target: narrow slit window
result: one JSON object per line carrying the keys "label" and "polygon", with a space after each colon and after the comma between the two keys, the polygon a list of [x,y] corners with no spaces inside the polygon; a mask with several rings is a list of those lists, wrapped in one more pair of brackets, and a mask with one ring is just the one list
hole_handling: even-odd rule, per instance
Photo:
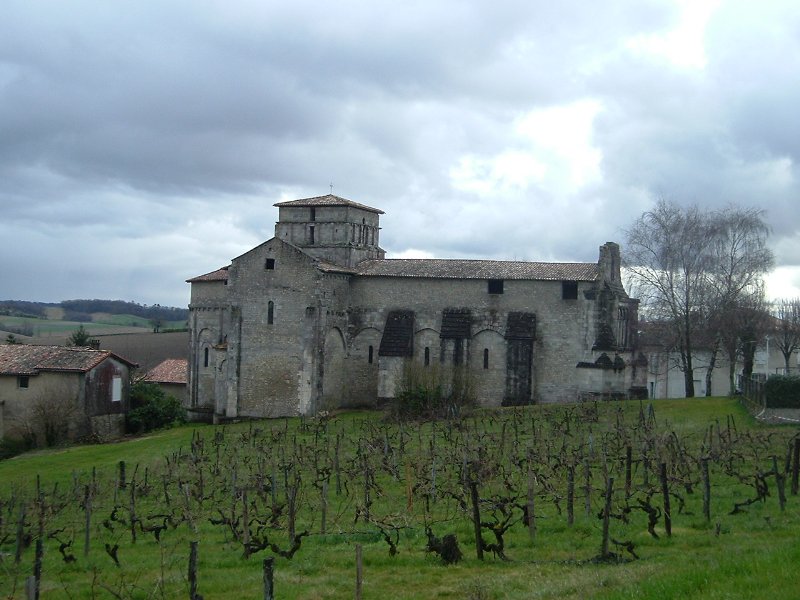
{"label": "narrow slit window", "polygon": [[424,352],[424,365],[429,367],[430,363],[430,349],[429,347],[425,347]]}
{"label": "narrow slit window", "polygon": [[311,221],[315,221],[316,217],[316,211],[315,207],[311,207],[310,210],[310,219]]}
{"label": "narrow slit window", "polygon": [[209,365],[209,349],[207,346],[204,350],[204,367],[208,367]]}
{"label": "narrow slit window", "polygon": [[265,264],[265,269],[268,270],[274,270],[275,268],[275,259],[273,258],[267,258]]}
{"label": "narrow slit window", "polygon": [[309,229],[309,243],[311,244],[315,244],[315,226],[310,226]]}
{"label": "narrow slit window", "polygon": [[488,369],[489,367],[489,349],[487,348],[483,350],[483,369]]}
{"label": "narrow slit window", "polygon": [[368,362],[369,364],[373,364],[374,354],[374,349],[372,345],[370,345],[368,349]]}
{"label": "narrow slit window", "polygon": [[490,279],[488,282],[488,294],[504,294],[504,280]]}
{"label": "narrow slit window", "polygon": [[274,302],[269,300],[268,305],[267,323],[270,325],[274,324]]}

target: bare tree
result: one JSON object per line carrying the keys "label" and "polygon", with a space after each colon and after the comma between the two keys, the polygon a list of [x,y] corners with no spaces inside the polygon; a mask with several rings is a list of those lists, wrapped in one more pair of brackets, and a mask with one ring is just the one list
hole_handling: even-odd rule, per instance
{"label": "bare tree", "polygon": [[786,375],[791,373],[790,359],[793,353],[800,349],[800,298],[777,300],[772,307],[772,314],[773,318],[771,336],[784,358]]}
{"label": "bare tree", "polygon": [[676,205],[660,199],[655,208],[643,214],[627,232],[626,259],[627,270],[636,285],[643,308],[650,320],[669,323],[675,338],[675,348],[679,354],[685,382],[685,396],[694,397],[694,382],[693,347],[696,317],[701,308],[700,302],[708,269],[709,246],[713,237],[706,218],[695,205],[684,211]]}
{"label": "bare tree", "polygon": [[70,430],[79,411],[78,391],[66,382],[48,385],[37,393],[28,406],[22,422],[23,436],[36,445],[50,447],[63,443],[69,438]]}
{"label": "bare tree", "polygon": [[746,366],[745,371],[752,372],[753,357],[759,341],[766,332],[767,325],[764,296],[763,276],[772,268],[774,260],[772,252],[766,245],[769,229],[763,219],[763,211],[730,206],[722,211],[708,216],[717,223],[714,228],[715,235],[710,247],[711,255],[706,297],[705,320],[708,330],[708,339],[711,355],[707,378],[706,394],[711,396],[711,380],[718,350],[722,344],[726,347],[729,361],[730,395],[735,393],[734,373],[736,356],[741,355]]}
{"label": "bare tree", "polygon": [[722,313],[717,316],[716,326],[721,346],[724,350],[728,361],[729,369],[728,377],[729,381],[729,395],[734,395],[736,391],[735,371],[738,359],[742,359],[743,364],[742,375],[749,378],[752,372],[755,351],[759,342],[768,332],[770,322],[763,291],[744,296],[734,305],[730,306]]}
{"label": "bare tree", "polygon": [[704,212],[694,205],[685,209],[662,199],[653,210],[643,214],[627,232],[625,266],[641,300],[643,311],[650,320],[669,325],[684,376],[686,397],[694,397],[695,346],[700,343],[712,353],[708,372],[713,371],[716,355],[722,341],[721,329],[727,311],[741,317],[736,306],[750,295],[760,293],[762,277],[772,266],[772,254],[766,246],[768,231],[760,211],[730,206],[720,211]]}

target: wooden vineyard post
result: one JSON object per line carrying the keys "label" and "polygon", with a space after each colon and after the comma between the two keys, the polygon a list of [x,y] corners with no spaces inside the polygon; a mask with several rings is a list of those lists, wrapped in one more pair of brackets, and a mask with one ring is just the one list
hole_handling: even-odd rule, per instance
{"label": "wooden vineyard post", "polygon": [[411,463],[409,461],[406,465],[405,473],[406,475],[406,508],[407,512],[411,513],[413,509],[413,484]]}
{"label": "wooden vineyard post", "polygon": [[328,494],[328,479],[323,479],[321,489],[321,524],[320,531],[322,535],[326,535],[327,523]]}
{"label": "wooden vineyard post", "polygon": [[607,482],[603,515],[602,537],[601,554],[601,559],[605,559],[609,557],[609,532],[611,507],[614,478],[612,477],[608,477]]}
{"label": "wooden vineyard post", "polygon": [[355,600],[361,600],[362,596],[363,567],[362,552],[362,545],[357,543],[355,548],[356,558],[356,577]]}
{"label": "wooden vineyard post", "polygon": [[118,489],[125,489],[127,484],[126,483],[126,466],[124,460],[120,460],[118,464],[119,473],[118,476]]}
{"label": "wooden vineyard post", "polygon": [[585,482],[585,511],[587,516],[591,516],[592,511],[591,506],[591,493],[592,489],[591,484],[591,471],[589,463],[587,458],[584,458],[583,464],[584,468]]}
{"label": "wooden vineyard post", "polygon": [[473,516],[473,520],[476,542],[476,555],[479,560],[483,560],[483,542],[481,532],[480,512],[479,505],[479,499],[477,486],[477,482],[470,480],[470,488]]}
{"label": "wooden vineyard post", "polygon": [[671,514],[668,482],[667,475],[667,466],[665,462],[660,463],[660,475],[663,499],[663,507],[665,531],[667,536],[671,538]]}
{"label": "wooden vineyard post", "polygon": [[263,560],[263,585],[264,591],[263,600],[274,600],[274,557],[268,557]]}
{"label": "wooden vineyard post", "polygon": [[42,568],[43,550],[43,540],[41,534],[36,541],[35,552],[34,573],[33,577],[34,579],[33,600],[39,600],[40,592]]}
{"label": "wooden vineyard post", "polygon": [[569,465],[567,473],[567,521],[569,526],[574,525],[574,480],[575,470],[574,465]]}
{"label": "wooden vineyard post", "polygon": [[20,510],[19,517],[17,522],[16,537],[15,564],[20,564],[24,543],[24,528],[26,513],[26,508],[24,500],[20,500]]}
{"label": "wooden vineyard post", "polygon": [[199,600],[200,598],[197,592],[197,573],[198,551],[198,541],[190,541],[190,551],[188,569],[189,595],[189,600]]}
{"label": "wooden vineyard post", "polygon": [[793,456],[791,490],[791,494],[795,496],[798,495],[798,490],[800,482],[800,438],[794,438]]}
{"label": "wooden vineyard post", "polygon": [[84,549],[83,551],[84,557],[88,557],[90,548],[92,501],[93,490],[91,485],[87,484],[84,491],[85,528],[84,535]]}
{"label": "wooden vineyard post", "polygon": [[632,477],[632,448],[629,444],[626,448],[625,465],[625,497],[626,499],[630,498],[631,493]]}
{"label": "wooden vineyard post", "polygon": [[703,458],[701,462],[703,485],[703,513],[707,521],[711,520],[710,511],[710,500],[711,494],[708,458]]}
{"label": "wooden vineyard post", "polygon": [[773,469],[776,479],[776,484],[778,491],[779,505],[782,513],[785,509],[786,498],[785,493],[785,474],[779,470],[778,465],[777,456],[773,456]]}
{"label": "wooden vineyard post", "polygon": [[529,536],[532,542],[535,541],[536,535],[535,508],[535,478],[532,470],[529,464],[528,476],[527,499],[528,523]]}
{"label": "wooden vineyard post", "polygon": [[[249,557],[250,553],[250,529],[249,506],[247,488],[243,487],[241,492],[242,506],[242,542],[244,546],[244,553],[245,557]],[[236,493],[234,489],[234,495]]]}

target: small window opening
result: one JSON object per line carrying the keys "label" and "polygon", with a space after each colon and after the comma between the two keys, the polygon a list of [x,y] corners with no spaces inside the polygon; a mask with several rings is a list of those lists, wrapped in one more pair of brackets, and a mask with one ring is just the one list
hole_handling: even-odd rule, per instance
{"label": "small window opening", "polygon": [[275,268],[275,259],[273,258],[267,258],[265,264],[265,269],[268,270],[274,270]]}
{"label": "small window opening", "polygon": [[209,365],[209,349],[207,346],[204,350],[204,367],[208,367]]}
{"label": "small window opening", "polygon": [[488,282],[488,294],[503,294],[504,290],[504,280],[489,279]]}
{"label": "small window opening", "polygon": [[487,348],[483,350],[483,369],[488,369],[489,367],[489,349]]}
{"label": "small window opening", "polygon": [[309,229],[309,243],[311,244],[315,244],[315,226],[310,226]]}
{"label": "small window opening", "polygon": [[267,323],[270,325],[274,324],[274,302],[269,300],[268,305]]}
{"label": "small window opening", "polygon": [[20,375],[22,376],[18,376],[18,387],[21,388],[25,389],[29,388],[29,376],[25,375]]}
{"label": "small window opening", "polygon": [[429,347],[425,347],[424,352],[424,365],[429,367],[430,363],[430,349]]}
{"label": "small window opening", "polygon": [[562,281],[562,299],[567,300],[574,300],[578,298],[578,283],[575,281]]}
{"label": "small window opening", "polygon": [[368,362],[369,364],[373,364],[374,354],[374,349],[372,345],[370,345],[368,349]]}
{"label": "small window opening", "polygon": [[122,379],[118,376],[114,376],[112,380],[112,387],[111,402],[120,402],[122,398]]}
{"label": "small window opening", "polygon": [[311,207],[310,210],[310,219],[311,221],[315,221],[316,217],[316,211],[315,207]]}

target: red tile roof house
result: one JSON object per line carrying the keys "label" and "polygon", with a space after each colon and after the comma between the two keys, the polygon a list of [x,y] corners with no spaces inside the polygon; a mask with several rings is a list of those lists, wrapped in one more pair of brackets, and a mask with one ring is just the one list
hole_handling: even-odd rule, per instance
{"label": "red tile roof house", "polygon": [[166,359],[153,368],[144,376],[143,381],[156,384],[160,387],[165,394],[173,396],[179,400],[185,408],[187,405],[187,365],[188,361],[185,359]]}
{"label": "red tile roof house", "polygon": [[137,365],[109,351],[80,347],[24,345],[0,345],[0,437],[26,439],[41,446],[76,440],[89,435],[95,435],[102,439],[109,439],[123,435],[125,428],[125,415],[129,409],[130,373]]}

